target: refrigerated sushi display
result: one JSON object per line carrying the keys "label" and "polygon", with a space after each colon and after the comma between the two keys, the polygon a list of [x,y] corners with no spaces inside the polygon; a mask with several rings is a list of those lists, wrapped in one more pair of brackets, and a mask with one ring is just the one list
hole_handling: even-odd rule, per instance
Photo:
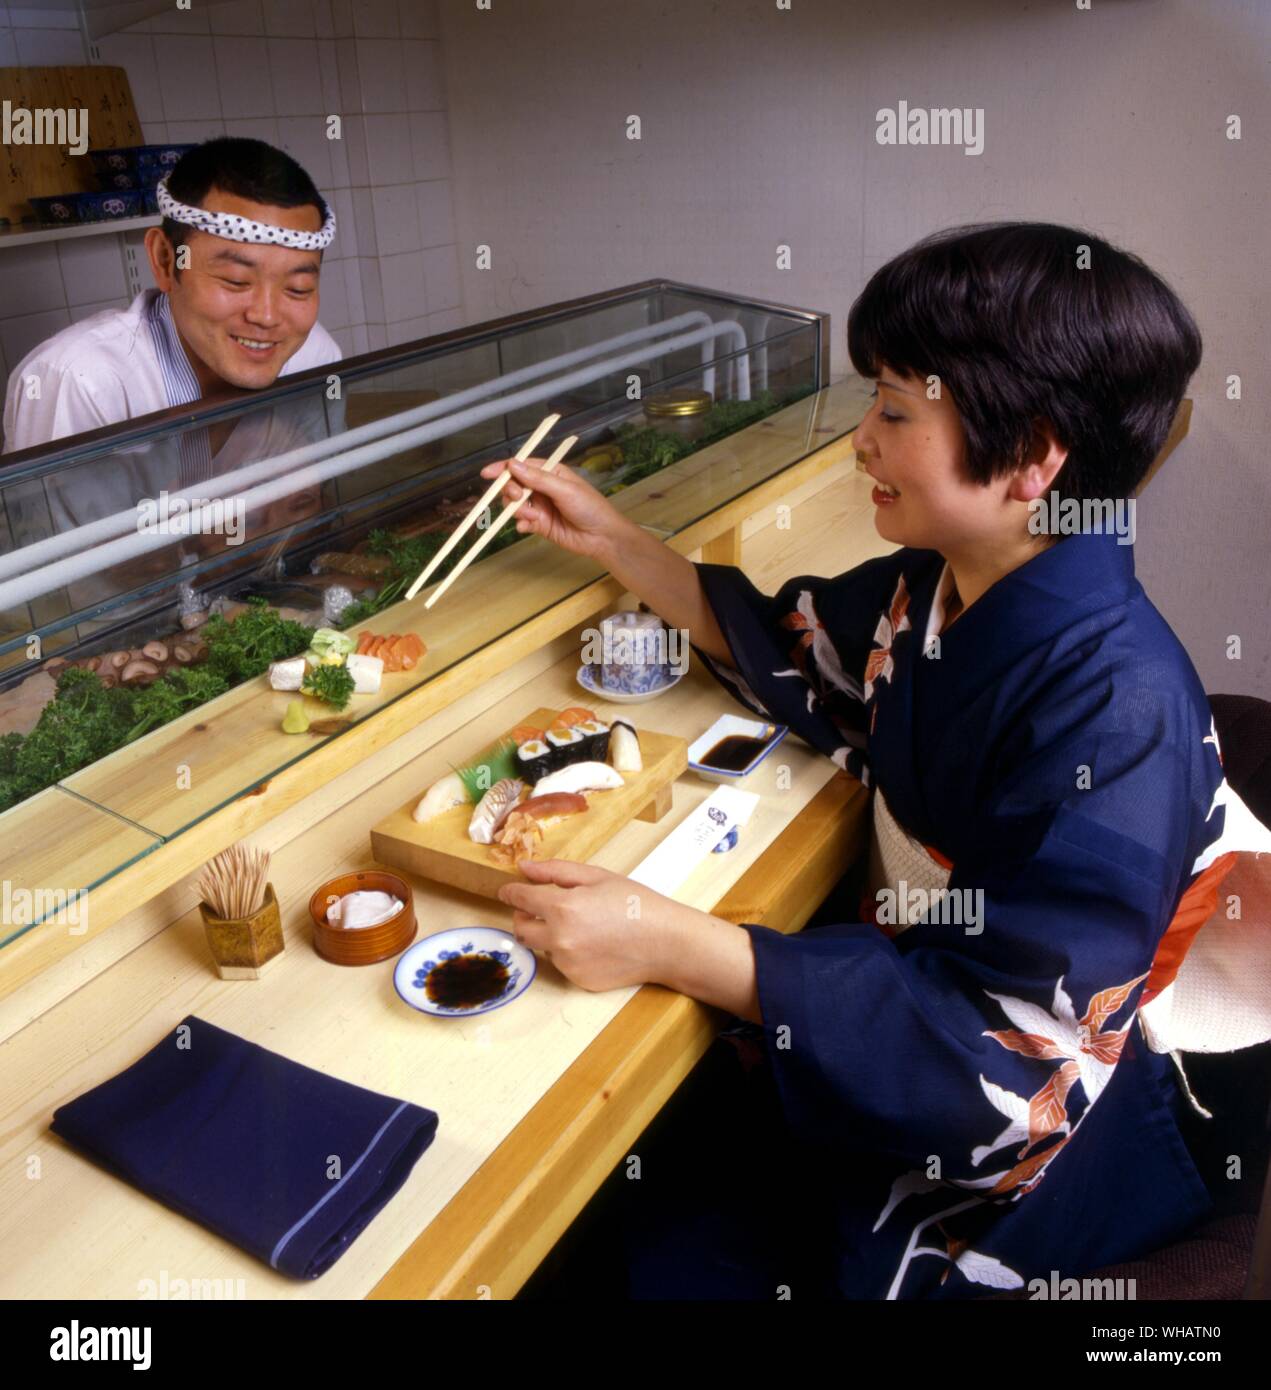
{"label": "refrigerated sushi display", "polygon": [[[643,527],[669,538],[848,432],[864,412],[863,396],[829,407],[829,316],[664,281],[650,281],[301,372],[244,399],[175,409],[0,458],[0,828],[57,788],[165,842],[295,762],[604,576],[599,566],[504,527],[432,612],[404,593],[486,488],[479,469],[514,452],[549,411],[562,416],[539,453],[571,434],[580,440],[566,461]],[[575,744],[608,749],[605,727],[544,731],[532,770],[541,775],[572,760]],[[283,725],[289,702],[303,697],[311,709],[305,727]],[[439,585],[468,548],[463,544],[430,577]],[[360,680],[330,673],[355,651]],[[188,785],[171,795],[172,768],[190,767]]]}

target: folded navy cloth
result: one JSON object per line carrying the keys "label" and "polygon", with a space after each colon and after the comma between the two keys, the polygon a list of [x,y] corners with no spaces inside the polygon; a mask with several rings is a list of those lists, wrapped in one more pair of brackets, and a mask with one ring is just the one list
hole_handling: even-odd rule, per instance
{"label": "folded navy cloth", "polygon": [[190,1015],[145,1056],[117,1076],[56,1110],[51,1130],[145,1192],[232,1241],[284,1273],[299,1278],[316,1278],[333,1264],[401,1186],[434,1136],[438,1121],[435,1112],[326,1076]]}

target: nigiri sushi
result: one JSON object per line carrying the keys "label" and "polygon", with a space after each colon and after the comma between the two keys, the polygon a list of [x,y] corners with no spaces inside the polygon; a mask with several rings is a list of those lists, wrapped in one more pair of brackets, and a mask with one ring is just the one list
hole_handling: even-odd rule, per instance
{"label": "nigiri sushi", "polygon": [[569,792],[556,792],[542,795],[535,794],[515,808],[524,815],[533,817],[542,824],[547,825],[567,816],[587,811],[589,808],[586,799],[581,794]]}
{"label": "nigiri sushi", "polygon": [[490,844],[506,816],[516,806],[526,789],[526,784],[519,779],[505,778],[495,783],[484,795],[474,811],[469,824],[468,835],[474,841],[481,844]]}
{"label": "nigiri sushi", "polygon": [[535,786],[535,798],[558,792],[577,792],[620,788],[625,784],[622,775],[607,764],[594,761],[571,764],[539,780]]}
{"label": "nigiri sushi", "polygon": [[471,804],[462,782],[457,773],[452,772],[442,777],[429,788],[414,809],[412,816],[416,822],[426,822],[457,806]]}
{"label": "nigiri sushi", "polygon": [[642,771],[643,765],[638,735],[633,726],[624,720],[615,720],[610,727],[609,747],[611,754],[613,767],[621,773],[634,773]]}

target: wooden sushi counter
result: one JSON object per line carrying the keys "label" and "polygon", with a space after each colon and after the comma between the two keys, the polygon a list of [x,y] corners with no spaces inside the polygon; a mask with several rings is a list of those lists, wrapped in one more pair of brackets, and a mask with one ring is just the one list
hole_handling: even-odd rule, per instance
{"label": "wooden sushi counter", "polygon": [[[570,600],[568,624],[517,634],[514,654],[414,723],[372,735],[359,754],[308,790],[270,808],[237,829],[270,851],[287,945],[258,981],[220,981],[212,970],[189,871],[102,930],[9,979],[0,1008],[0,1298],[137,1298],[141,1280],[186,1280],[209,1298],[508,1298],[514,1295],[707,1048],[721,1016],[683,996],[656,986],[594,994],[571,985],[544,959],[532,986],[510,1007],[470,1019],[430,1018],[406,1008],[393,992],[392,961],[364,968],[335,967],[315,954],[306,908],[310,894],[331,876],[370,865],[369,827],[533,709],[577,704],[580,631],[624,598],[608,579]],[[314,1282],[294,1282],[95,1166],[47,1131],[54,1109],[132,1063],[190,1013],[323,1072],[438,1111],[438,1135],[404,1186],[329,1272]],[[676,896],[717,916],[794,931],[803,926],[863,844],[866,798],[862,787],[793,736],[744,784],[762,797],[736,848],[701,865]],[[841,438],[673,541],[684,554],[728,562],[744,557],[746,572],[769,593],[792,574],[837,572],[892,548],[874,532],[869,481],[855,469],[848,441]],[[744,710],[696,663],[673,691],[624,713],[643,727],[692,739],[724,712]],[[592,859],[626,874],[713,789],[689,772],[674,783],[672,810],[660,823],[632,821]],[[414,879],[420,935],[476,923],[508,928],[512,912],[501,904]],[[620,708],[586,699],[606,719]]]}

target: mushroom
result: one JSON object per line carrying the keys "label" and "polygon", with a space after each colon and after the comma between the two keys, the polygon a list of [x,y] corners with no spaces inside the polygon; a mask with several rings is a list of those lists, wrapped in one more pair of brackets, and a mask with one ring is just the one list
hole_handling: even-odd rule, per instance
{"label": "mushroom", "polygon": [[118,683],[118,676],[113,672],[108,672],[99,676],[101,686],[105,689],[111,689],[116,687]]}
{"label": "mushroom", "polygon": [[99,670],[119,672],[133,660],[140,659],[139,654],[121,650],[105,654],[101,659]]}
{"label": "mushroom", "polygon": [[121,671],[119,678],[120,682],[125,686],[148,685],[161,674],[160,667],[152,661],[145,659],[136,659],[128,662]]}
{"label": "mushroom", "polygon": [[184,613],[180,616],[180,627],[186,631],[193,631],[207,622],[208,614],[202,610]]}
{"label": "mushroom", "polygon": [[92,656],[83,662],[77,663],[77,665],[91,672],[97,672],[103,659],[99,656]]}
{"label": "mushroom", "polygon": [[42,668],[51,678],[56,679],[64,670],[68,669],[71,664],[67,658],[62,656],[55,656],[44,663]]}
{"label": "mushroom", "polygon": [[163,665],[167,664],[169,657],[169,650],[166,642],[155,640],[145,644],[141,650],[141,654],[145,658]]}
{"label": "mushroom", "polygon": [[172,647],[172,657],[175,664],[180,666],[197,664],[206,659],[208,652],[207,645],[195,639],[183,641],[175,641]]}

